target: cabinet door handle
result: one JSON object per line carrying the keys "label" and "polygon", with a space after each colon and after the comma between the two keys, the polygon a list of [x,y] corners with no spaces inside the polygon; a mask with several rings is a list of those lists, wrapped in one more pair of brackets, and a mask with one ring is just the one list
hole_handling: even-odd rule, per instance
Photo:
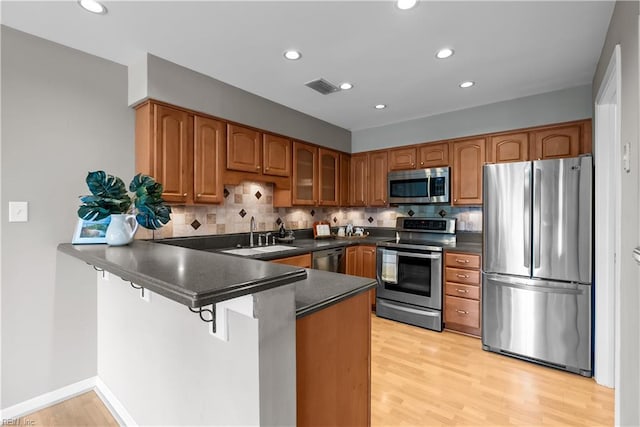
{"label": "cabinet door handle", "polygon": [[468,290],[462,289],[457,288],[456,291],[460,293],[468,293]]}
{"label": "cabinet door handle", "polygon": [[196,195],[198,196],[197,197],[199,198],[203,195],[200,193]]}
{"label": "cabinet door handle", "polygon": [[411,163],[411,166],[414,167],[415,167],[415,163]]}
{"label": "cabinet door handle", "polygon": [[456,259],[456,262],[464,264],[469,263],[469,259]]}
{"label": "cabinet door handle", "polygon": [[187,193],[183,193],[183,197],[187,197]]}
{"label": "cabinet door handle", "polygon": [[420,165],[423,166],[424,164],[424,162],[420,162]]}
{"label": "cabinet door handle", "polygon": [[261,169],[261,167],[262,166],[258,165],[256,167],[257,170]]}
{"label": "cabinet door handle", "polygon": [[265,167],[265,170],[268,171],[269,169],[269,167]]}
{"label": "cabinet door handle", "polygon": [[467,315],[468,313],[468,311],[461,310],[457,309],[456,312],[460,314]]}
{"label": "cabinet door handle", "polygon": [[469,275],[463,274],[456,274],[456,275],[458,278],[467,279],[469,278]]}

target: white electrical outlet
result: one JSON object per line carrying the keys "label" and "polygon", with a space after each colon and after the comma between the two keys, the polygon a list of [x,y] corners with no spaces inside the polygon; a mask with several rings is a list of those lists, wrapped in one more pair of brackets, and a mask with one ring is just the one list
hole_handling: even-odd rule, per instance
{"label": "white electrical outlet", "polygon": [[28,222],[28,202],[15,202],[9,201],[9,222]]}

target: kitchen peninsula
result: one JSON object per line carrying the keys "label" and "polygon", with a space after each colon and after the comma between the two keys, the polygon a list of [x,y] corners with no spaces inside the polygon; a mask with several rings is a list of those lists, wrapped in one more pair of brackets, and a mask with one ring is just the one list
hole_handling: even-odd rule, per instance
{"label": "kitchen peninsula", "polygon": [[[98,390],[126,424],[246,424],[301,425],[321,414],[326,421],[347,424],[368,424],[370,409],[370,307],[367,293],[376,284],[373,280],[295,267],[145,241],[136,241],[125,247],[59,245],[58,250],[112,275],[98,274]],[[212,307],[217,307],[215,329],[210,321]],[[360,403],[347,408],[339,404],[346,400]],[[330,348],[335,360],[327,359],[326,348]]]}

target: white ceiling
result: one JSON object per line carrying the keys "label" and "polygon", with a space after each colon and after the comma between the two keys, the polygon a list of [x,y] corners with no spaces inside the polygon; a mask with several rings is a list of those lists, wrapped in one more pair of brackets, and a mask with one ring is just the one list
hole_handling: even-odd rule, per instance
{"label": "white ceiling", "polygon": [[[496,1],[423,1],[414,10],[400,11],[390,1],[260,1],[256,2],[242,1],[104,1],[110,13],[101,16],[86,12],[74,1],[1,1],[1,23],[12,27],[126,65],[139,61],[147,52],[350,130],[363,129],[475,106],[591,83],[614,6],[613,1]],[[354,89],[323,96],[303,84],[320,76],[334,83],[349,81],[355,85]],[[283,60],[282,52],[289,48],[299,49],[304,56],[297,62]],[[446,45],[457,52],[451,59],[435,60],[435,52]],[[459,89],[458,84],[465,80],[478,82],[472,89]],[[379,111],[372,107],[384,102],[389,108]]]}

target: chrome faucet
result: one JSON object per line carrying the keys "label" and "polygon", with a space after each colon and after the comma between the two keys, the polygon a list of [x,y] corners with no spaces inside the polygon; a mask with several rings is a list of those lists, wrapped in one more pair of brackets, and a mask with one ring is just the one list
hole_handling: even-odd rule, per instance
{"label": "chrome faucet", "polygon": [[254,216],[252,216],[250,220],[250,247],[254,247],[254,236],[253,232],[256,231],[256,225]]}

